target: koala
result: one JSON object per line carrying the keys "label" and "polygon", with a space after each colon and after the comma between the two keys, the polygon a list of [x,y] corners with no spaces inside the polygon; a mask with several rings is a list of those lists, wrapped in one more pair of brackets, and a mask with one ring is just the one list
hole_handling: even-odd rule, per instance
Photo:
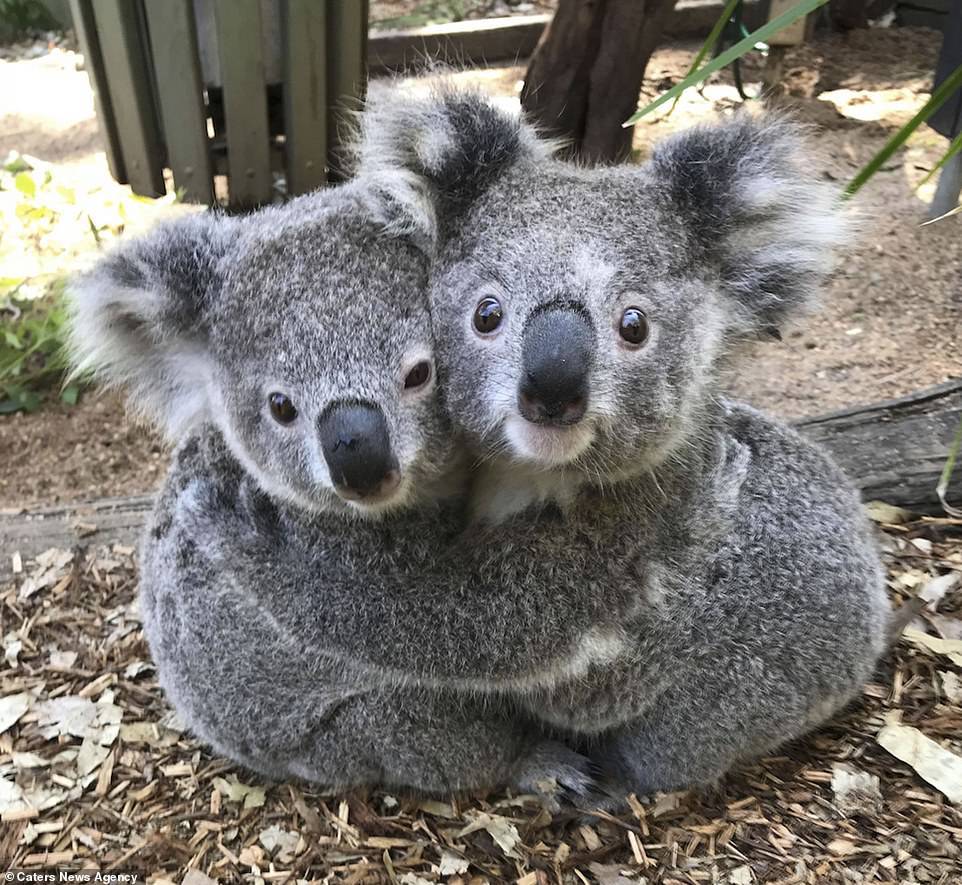
{"label": "koala", "polygon": [[[548,683],[585,670],[617,645],[619,613],[631,605],[630,559],[597,571],[588,582],[581,564],[602,537],[634,536],[620,509],[604,503],[588,512],[575,545],[546,518],[486,536],[460,537],[464,482],[462,448],[448,421],[436,375],[426,290],[433,245],[433,207],[411,176],[375,176],[240,218],[206,214],[175,220],[141,239],[126,241],[71,287],[73,364],[129,391],[132,406],[158,423],[179,446],[142,545],[141,599],[145,630],[165,693],[196,733],[224,754],[272,777],[300,776],[335,787],[374,783],[438,792],[503,784],[530,791],[549,783],[582,796],[593,790],[588,761],[539,725],[505,693],[504,687]],[[560,608],[551,614],[546,598],[518,592],[529,576]]]}
{"label": "koala", "polygon": [[452,420],[482,464],[475,477],[471,503],[477,521],[497,524],[551,504],[573,519],[589,505],[585,493],[608,495],[626,503],[662,486],[662,477],[687,477],[683,488],[666,489],[658,507],[635,514],[638,535],[673,522],[672,545],[628,546],[645,564],[637,605],[626,615],[621,652],[562,683],[533,687],[520,703],[592,756],[616,786],[646,792],[713,782],[738,761],[761,753],[820,724],[855,695],[883,652],[890,609],[876,546],[855,490],[827,455],[781,424],[722,396],[722,381],[749,339],[773,336],[810,306],[848,227],[834,193],[807,169],[803,134],[788,120],[742,114],[713,125],[699,126],[665,140],[644,166],[586,169],[552,159],[552,146],[525,122],[477,94],[443,88],[426,98],[373,94],[358,157],[361,174],[400,171],[420,176],[436,197],[439,237],[430,290],[440,376]]}
{"label": "koala", "polygon": [[[809,302],[832,263],[833,249],[844,240],[846,224],[833,191],[806,172],[802,134],[789,121],[741,114],[721,124],[697,126],[660,144],[647,165],[587,169],[552,159],[553,143],[540,139],[532,126],[477,94],[444,88],[428,100],[373,91],[358,159],[361,170],[406,170],[422,175],[438,196],[441,241],[432,272],[431,303],[449,411],[489,471],[478,493],[493,520],[534,500],[563,499],[588,479],[600,485],[639,475],[684,454],[717,412],[717,377],[746,339],[772,335]],[[508,501],[491,500],[491,484],[501,473],[507,473]]]}

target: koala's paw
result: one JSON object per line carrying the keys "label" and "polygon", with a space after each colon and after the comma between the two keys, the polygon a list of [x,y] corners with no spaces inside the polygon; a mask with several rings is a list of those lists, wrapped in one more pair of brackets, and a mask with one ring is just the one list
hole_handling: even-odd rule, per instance
{"label": "koala's paw", "polygon": [[539,796],[547,809],[554,814],[566,806],[586,812],[599,807],[606,807],[610,799],[598,779],[600,773],[593,761],[560,743],[543,742],[519,763],[515,779],[516,786],[523,791]]}

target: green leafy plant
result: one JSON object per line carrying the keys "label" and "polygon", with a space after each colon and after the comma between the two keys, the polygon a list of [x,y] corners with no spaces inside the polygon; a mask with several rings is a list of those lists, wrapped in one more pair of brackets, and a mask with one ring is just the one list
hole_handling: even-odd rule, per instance
{"label": "green leafy plant", "polygon": [[445,24],[451,22],[461,21],[468,17],[469,7],[476,7],[480,5],[476,0],[472,4],[471,0],[426,0],[415,6],[413,10],[406,14],[378,19],[371,22],[372,27],[379,29],[392,29],[415,28],[435,24]]}
{"label": "green leafy plant", "polygon": [[81,177],[68,186],[66,174],[38,160],[13,154],[0,167],[0,264],[5,278],[0,278],[0,414],[35,410],[45,402],[58,398],[69,404],[75,403],[83,388],[82,379],[63,385],[65,362],[63,346],[68,328],[64,292],[66,277],[87,264],[104,243],[121,234],[131,222],[146,222],[154,217],[158,209],[177,201],[176,193],[157,200],[138,197],[119,186],[106,188],[96,182],[88,188]]}
{"label": "green leafy plant", "polygon": [[0,36],[9,39],[19,39],[34,32],[56,30],[60,27],[45,6],[38,0],[0,0]]}
{"label": "green leafy plant", "polygon": [[[806,15],[826,4],[829,0],[801,0],[783,14],[770,21],[723,52],[702,67],[690,73],[680,82],[631,116],[623,125],[627,127],[633,125],[657,108],[679,96],[688,89],[699,84],[712,74],[730,64],[755,48],[756,44],[765,42],[772,36]],[[716,34],[709,45],[708,40],[702,48],[702,59],[709,53],[717,38]]]}
{"label": "green leafy plant", "polygon": [[[63,297],[63,280],[58,280],[42,298],[21,299],[16,296],[22,282],[10,280],[0,280],[0,301],[0,415],[22,410],[32,411],[39,407],[52,391],[59,388],[65,367],[63,344],[67,326],[67,317]],[[60,399],[70,404],[77,402],[82,382],[75,382],[59,390]]]}

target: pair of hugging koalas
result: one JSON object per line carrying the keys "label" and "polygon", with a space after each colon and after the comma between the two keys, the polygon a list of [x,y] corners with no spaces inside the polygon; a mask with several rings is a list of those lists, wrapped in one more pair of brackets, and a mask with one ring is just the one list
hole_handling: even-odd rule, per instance
{"label": "pair of hugging koalas", "polygon": [[143,544],[142,601],[145,628],[164,689],[193,730],[224,754],[274,777],[300,776],[335,787],[369,783],[437,792],[498,785],[561,795],[589,807],[601,793],[647,792],[712,782],[739,760],[768,750],[822,722],[856,693],[883,649],[889,609],[876,550],[853,489],[827,457],[788,429],[719,395],[718,376],[745,340],[777,330],[812,298],[842,230],[834,195],[814,179],[792,125],[744,115],[669,138],[645,166],[587,170],[552,159],[550,146],[522,121],[475,94],[443,90],[426,99],[388,91],[363,114],[357,177],[350,183],[239,219],[207,213],[163,225],[144,239],[126,242],[75,286],[74,339],[77,362],[130,389],[132,401],[181,441]]}

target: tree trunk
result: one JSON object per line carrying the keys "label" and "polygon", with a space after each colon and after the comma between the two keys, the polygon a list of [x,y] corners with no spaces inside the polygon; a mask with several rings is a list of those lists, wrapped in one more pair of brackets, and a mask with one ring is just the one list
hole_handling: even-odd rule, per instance
{"label": "tree trunk", "polygon": [[829,7],[830,17],[835,28],[839,30],[844,31],[868,27],[868,0],[831,0]]}
{"label": "tree trunk", "polygon": [[591,164],[618,162],[626,158],[631,150],[633,129],[623,129],[622,124],[636,109],[644,71],[674,4],[674,0],[559,0],[557,12],[541,39],[530,62],[521,96],[523,109],[549,134],[567,141],[566,155]]}

